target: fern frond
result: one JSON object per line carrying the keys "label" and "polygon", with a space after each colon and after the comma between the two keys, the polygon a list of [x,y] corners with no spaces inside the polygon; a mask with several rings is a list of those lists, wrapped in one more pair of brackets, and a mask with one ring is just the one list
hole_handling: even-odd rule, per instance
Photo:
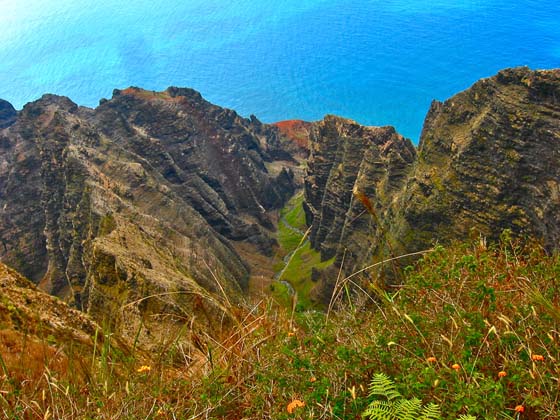
{"label": "fern frond", "polygon": [[459,418],[459,420],[476,420],[478,419],[474,416],[470,415],[461,415]]}
{"label": "fern frond", "polygon": [[[429,403],[424,407],[420,398],[405,399],[397,392],[394,382],[386,375],[382,373],[374,375],[369,388],[369,397],[373,399],[363,414],[363,417],[369,420],[441,420],[441,412],[439,406],[433,403]],[[458,420],[477,420],[471,416],[467,416]]]}
{"label": "fern frond", "polygon": [[369,391],[369,397],[381,397],[385,398],[390,401],[396,399],[401,398],[400,394],[396,389],[394,382],[386,375],[382,373],[379,373],[374,375],[370,384]]}
{"label": "fern frond", "polygon": [[418,420],[418,415],[422,407],[421,400],[414,398],[409,400],[404,399],[394,402],[394,410],[396,418],[400,420]]}
{"label": "fern frond", "polygon": [[363,412],[363,417],[367,418],[370,420],[388,420],[393,418],[393,408],[391,402],[385,401],[375,400],[370,403],[367,409]]}
{"label": "fern frond", "polygon": [[439,405],[432,403],[428,403],[427,405],[422,408],[422,411],[419,420],[439,420],[441,417],[441,411]]}

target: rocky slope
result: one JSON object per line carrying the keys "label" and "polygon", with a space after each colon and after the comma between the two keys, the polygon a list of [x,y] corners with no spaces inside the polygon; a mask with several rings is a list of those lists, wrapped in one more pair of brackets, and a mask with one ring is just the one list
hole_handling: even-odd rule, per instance
{"label": "rocky slope", "polygon": [[466,237],[472,230],[490,239],[496,239],[504,229],[511,229],[515,235],[538,237],[551,249],[560,245],[560,70],[532,72],[527,67],[500,71],[496,76],[479,81],[469,89],[442,103],[434,102],[426,118],[419,147],[417,163],[398,199],[392,207],[393,216],[387,220],[387,228],[395,245],[401,252],[425,248],[436,240],[445,241]]}
{"label": "rocky slope", "polygon": [[[368,128],[333,116],[314,125],[310,138],[311,152],[305,184],[305,195],[312,246],[321,253],[323,260],[336,256],[336,264],[322,274],[321,298],[328,299],[341,266],[346,275],[377,261],[429,248],[435,243],[464,239],[473,233],[494,240],[507,228],[516,236],[541,238],[549,249],[559,248],[560,233],[560,70],[531,72],[527,67],[502,71],[493,77],[479,81],[469,89],[442,103],[434,102],[426,118],[417,154],[410,143],[388,128]],[[390,264],[382,273],[392,279],[399,269]],[[407,264],[411,260],[403,260],[400,265]]]}
{"label": "rocky slope", "polygon": [[292,174],[282,163],[292,157],[281,149],[277,130],[263,125],[255,118],[243,119],[234,112],[209,104],[195,90],[171,88],[164,92],[150,92],[133,88],[115,92],[112,100],[104,100],[96,110],[80,108],[67,98],[49,95],[27,105],[15,116],[7,104],[1,118],[6,127],[0,133],[0,257],[49,292],[63,298],[130,338],[141,332],[140,339],[154,332],[166,332],[156,320],[194,319],[203,325],[223,322],[223,301],[231,304],[240,299],[247,285],[248,269],[231,244],[242,242],[265,254],[272,253],[274,224],[268,212],[280,206],[294,192]]}
{"label": "rocky slope", "polygon": [[[47,94],[18,113],[7,102],[0,102],[0,258],[45,288],[131,337],[145,338],[172,327],[174,320],[194,319],[202,327],[222,325],[227,308],[236,305],[246,289],[250,264],[265,264],[275,251],[276,212],[300,185],[306,194],[304,204],[311,246],[326,261],[334,257],[334,264],[313,279],[321,278],[318,297],[328,299],[339,273],[350,274],[368,264],[475,234],[495,240],[505,228],[517,235],[541,238],[549,249],[558,248],[560,236],[560,70],[538,71],[520,68],[503,71],[442,103],[434,102],[426,118],[418,150],[391,127],[368,127],[331,115],[318,122],[286,121],[271,125],[262,124],[254,117],[243,119],[233,111],[212,105],[191,89],[170,88],[161,93],[134,88],[116,91],[96,109],[80,108],[68,99]],[[398,275],[399,268],[391,264],[381,274]]]}
{"label": "rocky slope", "polygon": [[[44,375],[46,366],[50,371],[72,379],[79,385],[88,374],[95,345],[101,346],[105,339],[101,327],[80,311],[71,308],[62,301],[39,290],[29,281],[13,270],[0,263],[0,353],[4,374],[10,373],[11,380],[15,381],[24,389],[33,387]],[[129,353],[125,345],[114,337],[108,338],[112,346],[125,354]]]}
{"label": "rocky slope", "polygon": [[283,144],[283,148],[291,151],[293,155],[305,158],[309,157],[310,137],[314,123],[307,122],[302,120],[285,120],[273,124],[279,131],[281,144]]}
{"label": "rocky slope", "polygon": [[305,183],[305,207],[308,223],[311,227],[310,240],[313,247],[320,251],[323,261],[336,256],[338,265],[344,260],[345,266],[349,271],[372,256],[369,251],[374,247],[375,233],[380,222],[379,216],[390,204],[395,196],[402,188],[416,156],[416,151],[410,140],[404,138],[391,127],[364,127],[353,121],[333,116],[327,116],[324,120],[314,124],[311,133],[311,151]]}

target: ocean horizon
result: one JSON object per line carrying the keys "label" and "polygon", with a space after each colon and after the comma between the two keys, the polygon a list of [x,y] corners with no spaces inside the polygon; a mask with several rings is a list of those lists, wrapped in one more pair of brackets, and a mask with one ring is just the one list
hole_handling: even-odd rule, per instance
{"label": "ocean horizon", "polygon": [[520,66],[541,69],[560,67],[560,4],[552,1],[520,0],[515,2],[498,0],[478,1],[425,0],[359,1],[287,0],[283,2],[203,0],[177,1],[141,0],[133,3],[111,0],[90,1],[46,0],[0,1],[0,98],[10,101],[18,109],[47,92],[67,96],[80,105],[96,107],[100,99],[110,97],[113,89],[137,86],[152,90],[162,90],[170,86],[191,87],[215,104],[235,110],[243,116],[255,115],[267,123],[289,119],[318,120],[328,113],[353,119],[365,125],[391,125],[417,143],[425,115],[432,99],[443,100],[504,68]]}

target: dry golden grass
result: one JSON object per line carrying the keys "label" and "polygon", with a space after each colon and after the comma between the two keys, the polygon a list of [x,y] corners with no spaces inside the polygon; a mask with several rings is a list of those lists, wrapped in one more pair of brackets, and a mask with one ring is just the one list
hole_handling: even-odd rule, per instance
{"label": "dry golden grass", "polygon": [[435,249],[415,266],[405,269],[406,285],[394,294],[367,283],[334,298],[330,315],[314,311],[295,311],[296,306],[284,307],[267,297],[251,305],[226,307],[231,326],[214,335],[198,330],[187,331],[197,351],[188,350],[173,335],[158,354],[125,353],[109,339],[107,330],[92,338],[93,348],[81,347],[70,353],[69,342],[23,341],[19,331],[0,334],[5,373],[0,381],[0,414],[7,418],[124,419],[345,419],[360,418],[369,403],[367,386],[375,373],[386,373],[394,380],[403,399],[420,398],[423,404],[439,403],[443,418],[454,419],[467,413],[481,419],[557,419],[560,411],[560,345],[560,257],[547,255],[539,246],[522,247],[508,242],[491,248],[483,242]]}

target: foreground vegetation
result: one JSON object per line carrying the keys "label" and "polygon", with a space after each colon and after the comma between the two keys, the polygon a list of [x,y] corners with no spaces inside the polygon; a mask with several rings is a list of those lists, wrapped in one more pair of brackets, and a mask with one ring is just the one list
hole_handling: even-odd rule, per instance
{"label": "foreground vegetation", "polygon": [[[187,419],[223,418],[231,419],[350,419],[372,414],[371,380],[385,373],[403,402],[412,401],[423,410],[433,410],[436,403],[443,419],[453,419],[468,415],[481,419],[560,419],[560,257],[547,255],[539,245],[520,246],[505,238],[500,245],[489,246],[483,241],[437,248],[423,257],[415,266],[406,268],[404,285],[391,294],[374,283],[364,284],[364,291],[341,293],[335,310],[328,312],[298,310],[294,301],[288,308],[267,297],[244,308],[229,308],[238,327],[220,337],[202,339],[200,358],[185,358],[179,345],[169,345],[158,354],[150,356],[133,351],[125,354],[114,350],[107,338],[90,354],[72,354],[71,343],[51,343],[45,338],[44,353],[35,355],[41,363],[29,364],[23,361],[29,351],[40,352],[37,348],[20,351],[21,359],[1,357],[0,412],[4,418]],[[64,364],[53,353],[67,356]]]}

